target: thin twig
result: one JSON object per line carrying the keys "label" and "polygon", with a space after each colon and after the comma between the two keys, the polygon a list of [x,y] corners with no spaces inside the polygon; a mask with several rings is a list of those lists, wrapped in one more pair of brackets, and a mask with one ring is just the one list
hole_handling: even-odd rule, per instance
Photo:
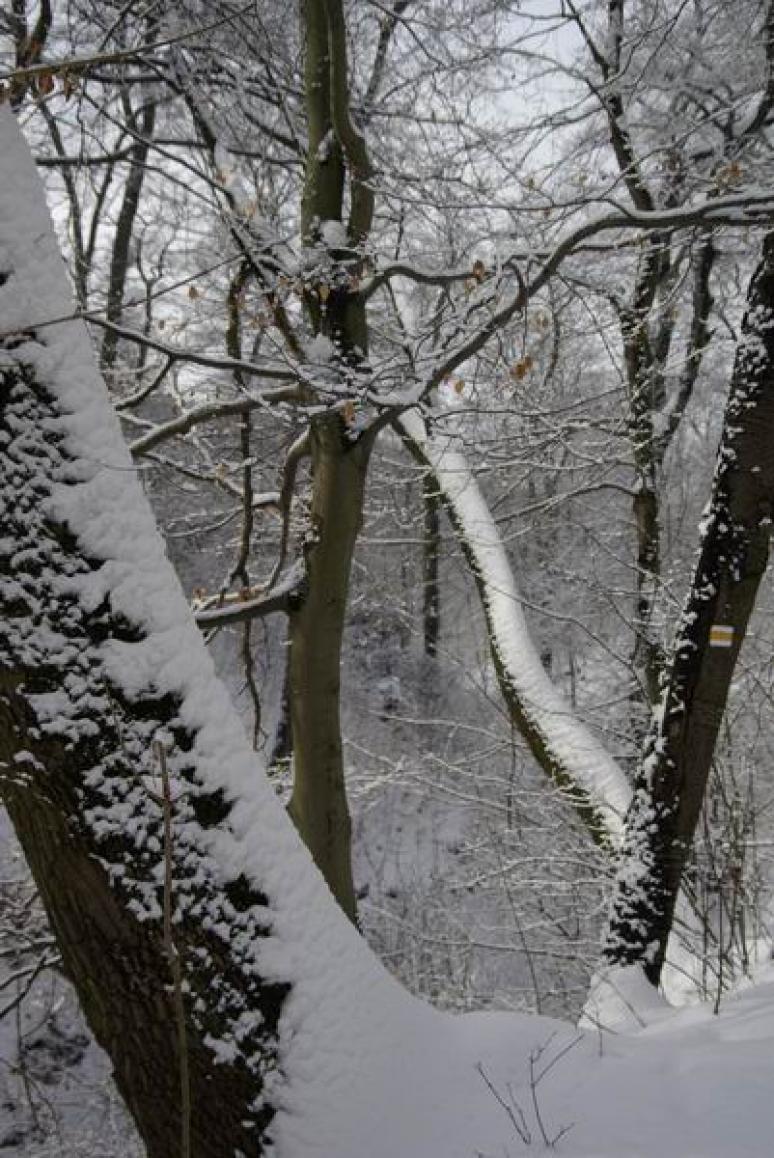
{"label": "thin twig", "polygon": [[476,1068],[482,1079],[493,1096],[506,1113],[515,1131],[525,1145],[531,1145],[532,1139],[524,1114],[515,1099],[512,1089],[508,1086],[508,1091],[512,1105],[505,1100],[487,1075],[482,1063],[478,1063]]}

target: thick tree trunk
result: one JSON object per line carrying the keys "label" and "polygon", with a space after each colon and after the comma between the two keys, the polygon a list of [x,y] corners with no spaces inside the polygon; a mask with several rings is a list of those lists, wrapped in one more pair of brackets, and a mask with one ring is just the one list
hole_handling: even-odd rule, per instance
{"label": "thick tree trunk", "polygon": [[768,559],[771,524],[774,509],[774,233],[764,243],[763,258],[752,279],[735,364],[710,505],[703,527],[700,553],[686,606],[679,624],[666,689],[645,752],[629,816],[605,952],[609,962],[641,963],[653,984],[659,980],[681,880],[700,813],[718,733],[736,663]]}
{"label": "thick tree trunk", "polygon": [[[9,111],[0,107],[0,153],[6,163],[0,189],[0,788],[32,867],[71,978],[95,1036],[112,1059],[118,1084],[152,1158],[184,1154],[184,1105],[190,1104],[190,1158],[258,1158],[270,1149],[294,1154],[300,1138],[329,1155],[337,1152],[338,1123],[360,1078],[370,1097],[369,1063],[383,1073],[396,1047],[384,1021],[404,1008],[408,1025],[416,1016],[330,895],[278,800],[223,688],[168,560],[81,322],[52,323],[73,314],[72,299],[34,163]],[[368,448],[341,425],[332,471],[331,504],[341,495],[335,482],[359,488]],[[308,546],[312,571],[341,540],[334,534]],[[328,427],[319,435],[321,460],[328,454]],[[331,528],[340,513],[321,506]],[[353,534],[345,495],[344,518]]]}
{"label": "thick tree trunk", "polygon": [[[34,320],[68,316],[73,305],[32,161],[8,112],[0,109],[0,145],[8,164],[0,198],[0,790],[36,880],[63,958],[95,1037],[112,1058],[117,1083],[152,1158],[180,1153],[183,1105],[181,1028],[164,930],[166,870],[171,869],[173,933],[184,976],[184,1028],[189,1077],[191,1154],[197,1158],[261,1155],[276,1110],[280,1017],[289,989],[276,965],[269,979],[262,961],[280,910],[278,879],[240,839],[246,807],[260,830],[259,800],[274,806],[272,790],[258,785],[259,769],[243,740],[168,563],[97,373],[82,322],[36,329]],[[172,798],[172,839],[167,841],[154,742],[161,733],[165,739]],[[266,846],[271,826],[253,839]]]}
{"label": "thick tree trunk", "polygon": [[[289,682],[294,781],[288,812],[343,911],[355,923],[356,905],[351,866],[351,825],[346,794],[340,720],[340,668],[345,614],[353,553],[362,518],[366,473],[375,433],[357,434],[341,410],[332,408],[309,419],[312,467],[312,504],[305,544],[306,583],[303,596],[290,613]],[[373,191],[368,182],[371,173],[366,144],[350,117],[346,36],[341,0],[305,0],[302,11],[305,40],[305,91],[309,137],[301,225],[304,242],[326,251],[303,295],[315,335],[324,335],[330,342],[330,363],[354,398],[358,395],[358,375],[368,354],[368,329],[365,302],[359,288],[363,247],[367,239],[373,208]],[[349,221],[345,232],[343,225],[345,177],[349,185]]]}
{"label": "thick tree trunk", "polygon": [[[151,1158],[165,1158],[178,1151],[181,1127],[180,1057],[168,959],[160,926],[161,873],[167,853],[172,859],[175,890],[176,937],[187,985],[186,1020],[192,1108],[192,1154],[204,1158],[259,1153],[273,1112],[269,1104],[256,1109],[263,1074],[276,1058],[277,1024],[286,989],[281,985],[264,983],[234,951],[229,939],[238,924],[258,944],[267,930],[267,899],[241,879],[218,883],[206,852],[206,832],[226,826],[232,806],[200,784],[191,751],[197,736],[180,718],[181,701],[149,686],[131,698],[117,682],[109,663],[110,646],[143,649],[143,628],[115,613],[108,598],[91,601],[79,593],[99,584],[103,562],[88,557],[70,531],[48,513],[54,489],[49,480],[69,476],[74,487],[83,468],[69,461],[57,406],[24,358],[35,337],[29,334],[18,364],[4,363],[0,388],[1,502],[0,597],[0,782],[4,799],[47,910],[67,974],[75,986],[93,1033],[114,1060],[116,1082],[134,1117]],[[149,778],[157,774],[150,745],[159,729],[169,735],[177,807],[175,848],[164,849],[162,809]],[[253,1025],[236,1046],[238,1021],[246,1007],[254,1012]],[[220,1060],[217,1043],[233,1040],[234,1058]]]}
{"label": "thick tree trunk", "polygon": [[289,813],[338,902],[350,918],[355,921],[356,908],[351,866],[350,821],[345,788],[340,721],[340,664],[346,606],[353,551],[361,522],[370,442],[364,439],[351,441],[340,413],[333,411],[312,419],[310,430],[312,450],[313,493],[309,532],[304,546],[308,581],[302,603],[290,616],[290,673],[294,782]]}

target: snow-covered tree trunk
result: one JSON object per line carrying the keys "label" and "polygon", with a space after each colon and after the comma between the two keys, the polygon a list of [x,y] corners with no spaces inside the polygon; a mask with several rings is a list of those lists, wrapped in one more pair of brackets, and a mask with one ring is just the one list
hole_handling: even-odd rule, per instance
{"label": "snow-covered tree trunk", "polygon": [[632,792],[623,772],[602,745],[577,717],[574,710],[547,675],[531,637],[509,559],[495,522],[468,463],[449,438],[432,435],[418,410],[402,414],[397,425],[410,451],[431,474],[433,482],[476,580],[488,630],[490,648],[499,686],[510,715],[538,763],[574,807],[597,842],[611,849],[619,845]]}
{"label": "snow-covered tree trunk", "polygon": [[678,628],[666,686],[645,751],[629,815],[606,947],[606,958],[613,963],[642,963],[651,982],[659,981],[677,897],[703,801],[717,737],[738,656],[768,561],[774,494],[774,233],[764,241],[763,257],[751,281],[726,412],[711,498],[703,524],[701,548],[690,591]]}
{"label": "snow-covered tree trunk", "polygon": [[[116,1079],[152,1158],[177,1152],[181,1128],[181,1061],[167,947],[162,934],[162,889],[166,857],[172,862],[175,940],[186,980],[186,1028],[193,1155],[257,1154],[274,1110],[264,1087],[277,1063],[277,1024],[289,986],[266,978],[256,961],[272,922],[268,896],[240,867],[236,846],[225,861],[220,857],[234,823],[234,789],[223,774],[209,779],[207,765],[228,764],[235,750],[211,751],[213,720],[195,683],[210,676],[183,603],[162,570],[164,556],[93,368],[83,324],[45,325],[71,310],[49,225],[40,212],[40,192],[30,189],[31,165],[6,111],[1,128],[6,169],[1,208],[0,263],[2,519],[0,605],[0,764],[3,796],[49,915],[66,969],[96,1037],[113,1058]],[[173,847],[165,847],[159,773],[152,747],[159,736],[167,746],[173,798]],[[179,661],[192,665],[186,678]]]}
{"label": "snow-covered tree trunk", "polygon": [[[0,787],[55,931],[61,955],[95,1036],[112,1058],[117,1082],[152,1158],[180,1152],[183,1060],[187,1061],[191,1154],[204,1158],[261,1154],[300,1050],[301,1069],[314,1054],[315,1019],[336,1027],[346,1043],[365,1003],[356,996],[360,979],[371,996],[381,973],[329,895],[273,793],[220,684],[169,563],[98,373],[84,326],[79,322],[51,323],[72,314],[72,300],[35,169],[8,108],[0,111],[0,147],[5,165],[0,195],[0,575]],[[164,747],[171,808],[165,808],[159,743]],[[181,964],[182,986],[174,993],[171,948]],[[164,934],[165,915],[172,919],[172,946]],[[294,1001],[307,1012],[293,1015]]]}
{"label": "snow-covered tree trunk", "polygon": [[423,646],[425,655],[433,658],[437,655],[439,642],[441,622],[440,558],[441,546],[440,519],[440,502],[435,483],[431,476],[423,476],[423,545],[422,568],[422,602]]}

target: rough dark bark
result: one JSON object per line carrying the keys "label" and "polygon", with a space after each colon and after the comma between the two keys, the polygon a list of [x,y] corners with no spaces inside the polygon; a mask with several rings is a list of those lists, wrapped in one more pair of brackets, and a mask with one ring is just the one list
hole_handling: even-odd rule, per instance
{"label": "rough dark bark", "polygon": [[[637,274],[632,305],[622,313],[621,320],[629,409],[629,425],[635,473],[633,508],[636,542],[636,598],[634,630],[633,666],[646,702],[651,707],[658,703],[665,660],[656,620],[661,586],[661,472],[665,455],[691,398],[709,339],[708,315],[712,304],[710,281],[715,255],[711,234],[702,235],[694,261],[691,315],[684,361],[674,398],[667,400],[666,375],[675,333],[675,321],[672,309],[659,312],[656,298],[669,294],[677,269],[671,257],[669,239],[656,234],[647,242],[648,249]],[[657,434],[654,422],[657,415],[662,422]]]}
{"label": "rough dark bark", "polygon": [[[705,793],[706,784],[736,662],[768,561],[771,523],[774,506],[774,233],[764,241],[763,256],[751,282],[735,363],[710,504],[704,523],[700,552],[687,602],[678,629],[663,700],[646,747],[629,817],[605,951],[608,960],[617,963],[641,962],[650,980],[657,984],[663,964],[677,896]],[[710,633],[716,624],[730,629],[730,646],[717,646]]]}
{"label": "rough dark bark", "polygon": [[[130,120],[138,135],[131,150],[129,172],[127,176],[113,242],[107,298],[106,319],[115,325],[120,322],[123,314],[124,293],[130,262],[130,252],[134,234],[134,227],[146,171],[146,166],[155,124],[156,106],[155,101],[149,99],[143,106],[138,120],[132,112]],[[114,329],[105,329],[101,352],[101,364],[104,369],[112,369],[115,363],[118,344],[118,336]]]}
{"label": "rough dark bark", "polygon": [[[15,335],[4,355],[0,401],[0,788],[56,934],[64,968],[74,985],[94,1035],[113,1060],[118,1087],[134,1117],[150,1158],[168,1158],[179,1149],[181,1104],[178,1035],[162,928],[163,816],[158,802],[142,778],[154,772],[152,740],[162,727],[173,742],[170,756],[179,822],[172,852],[177,945],[187,986],[185,1023],[191,1084],[191,1153],[198,1158],[231,1158],[235,1152],[260,1156],[275,1109],[258,1101],[266,1074],[277,1068],[278,1021],[288,987],[264,981],[231,941],[235,931],[252,943],[270,934],[268,899],[241,877],[225,881],[213,870],[201,833],[227,828],[232,805],[200,781],[192,751],[196,733],[181,722],[177,699],[150,686],[131,700],[114,682],[105,661],[106,645],[142,643],[143,628],[116,614],[107,597],[95,607],[79,594],[79,582],[97,574],[103,563],[86,555],[70,529],[47,514],[50,494],[80,483],[83,465],[71,461],[57,405],[30,365],[15,356],[13,346],[36,341],[34,334]],[[233,1056],[217,1059],[212,1042],[232,1041]],[[238,1028],[246,1008],[257,1016],[243,1035]],[[56,696],[56,711],[46,706],[48,696]]]}
{"label": "rough dark bark", "polygon": [[440,499],[435,481],[426,474],[423,478],[423,509],[424,521],[423,556],[423,644],[425,654],[431,658],[437,655],[440,632],[440,591],[439,568],[441,535],[440,528]]}

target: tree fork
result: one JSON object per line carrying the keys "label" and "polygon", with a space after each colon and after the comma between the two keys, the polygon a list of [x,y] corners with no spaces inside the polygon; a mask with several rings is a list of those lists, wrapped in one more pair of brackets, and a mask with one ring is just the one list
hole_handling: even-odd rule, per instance
{"label": "tree fork", "polygon": [[[346,794],[340,720],[340,669],[345,615],[353,554],[362,519],[367,468],[378,427],[357,436],[338,407],[311,416],[309,428],[312,480],[311,515],[304,545],[305,579],[303,598],[295,602],[290,611],[288,676],[293,762],[293,788],[288,812],[344,913],[356,923],[356,904],[351,865],[351,824]],[[309,138],[301,226],[306,244],[323,243],[327,249],[327,277],[303,296],[314,332],[328,337],[343,381],[357,395],[357,376],[368,353],[368,330],[365,301],[357,286],[360,256],[354,248],[331,245],[323,227],[325,222],[342,222],[345,177],[350,181],[349,243],[364,246],[371,223],[374,196],[363,180],[371,173],[366,144],[350,120],[346,42],[342,9],[337,0],[305,0],[302,10],[305,39],[305,91]]]}

